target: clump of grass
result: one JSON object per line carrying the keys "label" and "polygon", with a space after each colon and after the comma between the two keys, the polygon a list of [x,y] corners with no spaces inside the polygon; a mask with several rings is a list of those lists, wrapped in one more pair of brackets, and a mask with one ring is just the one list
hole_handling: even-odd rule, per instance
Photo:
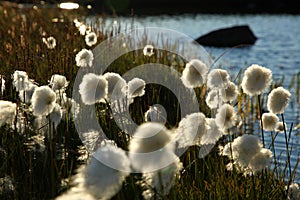
{"label": "clump of grass", "polygon": [[[8,124],[0,128],[0,150],[4,152],[0,160],[0,177],[11,177],[13,189],[6,193],[0,184],[0,197],[19,199],[52,199],[69,190],[72,185],[71,179],[80,165],[86,165],[89,156],[79,137],[72,116],[71,108],[66,105],[64,118],[55,129],[49,117],[37,128],[33,128],[36,117],[32,115],[30,105],[26,104],[20,100],[18,92],[13,86],[11,75],[16,70],[23,70],[40,85],[46,85],[53,74],[62,74],[70,81],[65,93],[70,98],[78,68],[75,61],[75,56],[82,48],[91,48],[85,44],[85,40],[72,21],[85,13],[71,13],[63,11],[36,9],[25,10],[6,7],[0,7],[0,48],[2,64],[0,73],[6,80],[4,91],[0,99],[16,102],[18,107],[16,117],[13,124]],[[294,174],[286,170],[290,161],[283,167],[277,163],[255,175],[245,174],[237,169],[227,170],[227,164],[233,160],[220,154],[219,145],[223,146],[239,136],[246,134],[254,134],[257,130],[257,124],[262,114],[262,106],[266,104],[267,95],[263,94],[257,99],[249,97],[240,88],[236,101],[231,102],[243,122],[242,126],[235,126],[235,130],[227,130],[231,135],[226,135],[220,138],[215,146],[205,158],[199,158],[198,153],[202,146],[196,144],[188,148],[179,158],[182,165],[174,180],[173,185],[166,198],[173,199],[284,199],[287,195],[286,185],[292,183],[294,179]],[[132,119],[138,124],[145,123],[144,114],[152,104],[162,104],[168,113],[166,127],[171,130],[176,129],[181,120],[180,105],[174,94],[165,87],[154,84],[148,84],[145,89],[145,95],[135,98],[129,109]],[[145,58],[142,48],[123,55],[110,64],[106,72],[114,72],[122,75],[136,66],[153,62],[171,66],[181,74],[185,66],[188,61],[168,51],[155,49],[153,55]],[[108,102],[96,103],[97,118],[107,138],[114,141],[119,147],[127,151],[130,137],[117,125],[112,117],[111,106]],[[142,199],[144,190],[142,173],[127,176],[120,190],[112,199]],[[205,98],[208,91],[207,85],[194,88],[199,104],[199,110],[207,117],[212,117],[215,113],[206,105]],[[118,34],[118,29],[114,28],[110,31],[104,32],[96,28],[97,24],[90,28],[97,33],[99,43],[112,36]],[[56,48],[48,49],[41,38],[52,36],[57,40]],[[153,188],[154,194],[153,199],[165,198],[163,188],[160,192]],[[22,122],[24,126],[21,133],[17,126]],[[243,78],[236,78],[236,82],[239,86]],[[291,134],[291,130],[285,129],[287,136]],[[287,151],[291,150],[287,144]],[[294,171],[298,169],[296,165]],[[274,88],[270,87],[268,91]]]}

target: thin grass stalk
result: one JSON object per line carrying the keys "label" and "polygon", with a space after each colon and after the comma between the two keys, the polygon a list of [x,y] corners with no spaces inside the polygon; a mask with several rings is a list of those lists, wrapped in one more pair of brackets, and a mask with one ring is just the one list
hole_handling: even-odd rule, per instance
{"label": "thin grass stalk", "polygon": [[265,148],[265,143],[264,132],[263,127],[262,116],[261,101],[260,103],[261,96],[259,95],[257,95],[258,104],[259,108],[258,107],[259,111],[260,120],[261,130],[261,134],[262,138],[263,148]]}
{"label": "thin grass stalk", "polygon": [[255,119],[254,114],[254,101],[252,97],[250,97],[249,100],[249,104],[248,104],[250,108],[249,113],[246,113],[249,115],[248,120],[249,118],[248,126],[249,124],[249,131],[251,134],[254,130],[254,123]]}
{"label": "thin grass stalk", "polygon": [[292,172],[291,168],[290,159],[289,147],[288,142],[289,139],[288,139],[285,123],[284,116],[285,115],[281,114],[282,121],[284,130],[285,139],[286,147],[287,161],[288,161],[289,173],[290,177],[292,175],[291,172]]}
{"label": "thin grass stalk", "polygon": [[300,158],[298,158],[296,164],[292,173],[292,174],[290,182],[292,182],[296,175],[298,169],[299,161],[300,163]]}
{"label": "thin grass stalk", "polygon": [[274,133],[275,132],[271,131],[271,135],[272,139],[271,143],[269,147],[269,149],[271,145],[273,152],[274,157],[273,155],[274,161],[276,172],[278,175],[277,166],[277,161],[275,147],[274,142],[275,144],[275,140],[278,134],[278,133],[279,132],[275,133],[275,137],[274,134]]}
{"label": "thin grass stalk", "polygon": [[291,135],[293,128],[292,130],[293,126],[293,123],[291,123],[289,131],[288,140],[289,143],[290,141]]}

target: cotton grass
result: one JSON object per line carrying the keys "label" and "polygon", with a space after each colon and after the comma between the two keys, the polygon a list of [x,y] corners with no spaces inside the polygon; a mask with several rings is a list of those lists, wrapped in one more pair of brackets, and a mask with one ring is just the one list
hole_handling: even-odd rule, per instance
{"label": "cotton grass", "polygon": [[254,155],[249,164],[249,168],[248,169],[249,173],[253,173],[255,174],[260,172],[267,167],[269,167],[271,164],[272,159],[273,155],[271,151],[268,149],[262,148],[258,153]]}
{"label": "cotton grass", "polygon": [[9,101],[0,100],[0,127],[6,124],[12,125],[15,119],[17,110],[17,106],[16,104]]}
{"label": "cotton grass", "polygon": [[117,100],[125,97],[126,93],[124,92],[123,88],[126,87],[127,83],[126,82],[119,74],[111,72],[108,72],[103,75],[103,77],[106,79],[108,83],[108,99],[113,100]]}
{"label": "cotton grass", "polygon": [[220,89],[221,95],[221,99],[222,97],[223,102],[230,102],[236,99],[238,94],[238,89],[237,87],[233,82],[229,81],[224,89]]}
{"label": "cotton grass", "polygon": [[76,28],[77,28],[81,35],[85,35],[87,31],[88,27],[83,23],[81,22],[77,19],[76,19],[73,21]]}
{"label": "cotton grass", "polygon": [[[41,9],[31,11],[4,7],[2,23],[3,41],[2,49],[4,61],[1,74],[7,77],[13,65],[35,76],[40,84],[29,80],[27,76],[23,89],[13,88],[11,80],[6,80],[6,90],[1,98],[17,102],[16,108],[17,114],[9,125],[1,128],[2,147],[7,153],[7,160],[3,163],[1,176],[10,175],[15,186],[12,198],[37,199],[52,199],[63,191],[67,190],[71,192],[63,199],[108,199],[112,198],[129,199],[145,198],[156,199],[192,199],[196,198],[245,197],[250,199],[263,198],[281,199],[285,197],[283,185],[285,179],[293,181],[287,170],[281,169],[282,161],[274,162],[274,168],[269,169],[259,176],[242,177],[238,170],[228,173],[224,171],[224,163],[228,160],[232,161],[232,168],[241,169],[239,162],[242,158],[232,160],[218,156],[213,147],[215,143],[223,144],[247,132],[251,133],[259,127],[255,124],[258,110],[253,99],[244,94],[235,99],[235,87],[230,87],[229,76],[227,82],[206,89],[207,78],[196,79],[197,73],[191,73],[189,79],[199,83],[200,88],[176,90],[183,99],[189,98],[189,94],[195,92],[196,96],[190,100],[199,102],[196,107],[192,105],[184,105],[187,101],[179,102],[162,86],[148,84],[146,90],[142,88],[143,98],[131,94],[139,92],[128,92],[128,86],[125,86],[128,97],[114,102],[110,102],[111,87],[115,89],[114,94],[122,87],[112,87],[107,77],[107,96],[99,100],[95,98],[97,88],[92,95],[94,103],[101,102],[100,104],[89,106],[82,105],[82,94],[87,94],[90,87],[83,87],[83,92],[79,93],[79,84],[70,84],[67,92],[65,82],[68,80],[73,83],[78,67],[72,68],[72,59],[77,66],[75,56],[85,45],[87,50],[97,44],[85,44],[85,38],[93,29],[77,20],[76,25],[82,32],[82,37],[69,20],[69,13],[53,13],[49,15]],[[180,46],[170,44],[173,52],[152,48],[144,56],[142,51],[130,51],[111,63],[109,67],[123,74],[134,66],[152,62],[160,62],[180,71],[184,70],[185,60],[173,53]],[[231,103],[241,116],[246,127],[230,129],[231,135],[227,135],[225,130],[217,125],[216,119],[206,117],[214,117],[217,111],[207,109],[204,100],[206,93],[217,90],[215,108],[219,108],[225,103]],[[143,112],[154,103],[168,107],[168,130],[160,121],[160,110],[155,106],[146,118],[149,123],[160,122],[162,128],[159,133],[152,133],[152,126],[146,127],[142,132],[150,132],[149,146],[139,139],[140,146],[133,150],[140,152],[147,149],[146,153],[135,153],[128,146],[137,135],[133,135],[137,126],[127,126],[129,122],[143,123]],[[55,106],[49,115],[33,116],[33,107],[28,101],[36,88],[50,79],[49,86],[56,94]],[[270,152],[261,148],[243,168],[247,171],[259,171],[269,164]],[[72,115],[86,123],[80,111],[87,109],[95,111],[96,120],[104,131],[95,131],[97,124],[78,128],[78,120],[72,120]],[[179,123],[180,115],[189,115],[199,109],[203,112],[204,117],[194,117],[187,123],[186,130],[176,128]],[[40,36],[34,37],[30,36],[42,35],[47,38],[49,34],[56,35],[58,43],[53,50],[47,49]],[[111,29],[100,33],[102,40],[114,38],[119,29],[119,24],[113,22]],[[75,168],[80,165],[84,167],[75,181],[70,183]],[[120,110],[117,118],[124,118],[124,130],[117,122],[114,111],[117,106]],[[95,68],[85,60],[85,68],[80,71],[97,73]],[[129,38],[120,43],[120,48],[130,47],[133,41]],[[177,134],[185,131],[187,136],[183,141],[173,139]],[[113,149],[108,149],[107,145],[116,148],[121,147],[129,152],[118,153]],[[58,79],[50,76],[61,71],[67,78]],[[146,41],[155,44],[144,33],[138,45]],[[125,175],[119,170],[125,162],[128,170]],[[105,133],[108,138],[114,138],[113,142],[103,142]],[[161,41],[159,36],[157,43],[169,46],[169,41]],[[179,142],[190,149],[178,149]],[[69,98],[71,90],[75,91],[74,100]],[[164,131],[169,136],[167,140],[160,136]],[[142,172],[125,178],[130,172]],[[23,180],[19,182],[20,174],[27,174]],[[33,126],[36,119],[40,122],[38,127]],[[77,74],[81,82],[84,75]],[[139,97],[133,101],[129,95]],[[131,155],[130,164],[126,154]],[[96,27],[101,27],[102,19],[99,25],[92,24]],[[97,152],[102,159],[95,158]],[[137,181],[145,184],[136,186]],[[41,138],[36,141],[32,135]],[[73,187],[79,181],[81,186]],[[52,129],[53,121],[57,129]],[[97,80],[96,88],[100,87]],[[231,153],[229,144],[227,150]],[[18,99],[18,95],[25,104]],[[294,130],[291,123],[290,130]],[[188,129],[195,133],[188,133]],[[8,200],[11,196],[4,196]],[[197,154],[199,148],[201,153]],[[263,101],[265,96],[261,96]]]}
{"label": "cotton grass", "polygon": [[184,148],[195,145],[200,145],[201,143],[202,138],[206,133],[208,128],[206,122],[206,118],[204,114],[200,112],[196,113],[193,113],[188,115],[180,121],[178,127],[176,131],[176,142],[178,143],[178,147],[180,148]]}
{"label": "cotton grass", "polygon": [[244,74],[244,76],[241,85],[244,92],[245,93],[251,96],[258,95],[264,92],[270,85],[272,81],[272,71],[269,69],[256,64],[253,64],[247,68]]}
{"label": "cotton grass", "polygon": [[137,172],[144,172],[142,173],[152,172],[162,168],[168,165],[173,162],[176,157],[174,153],[174,145],[171,141],[172,139],[171,132],[165,128],[162,124],[154,122],[148,122],[139,126],[135,132],[132,139],[130,140],[129,147],[129,156],[133,169]]}
{"label": "cotton grass", "polygon": [[121,149],[108,143],[106,145],[98,149],[93,155],[86,169],[85,174],[85,187],[91,195],[92,195],[97,199],[109,199],[115,195],[121,188],[123,182],[130,172],[130,162],[125,152]]}
{"label": "cotton grass", "polygon": [[36,116],[43,116],[47,115],[52,112],[56,104],[56,94],[52,89],[47,86],[40,86],[34,90],[31,101],[33,110],[33,114]]}
{"label": "cotton grass", "polygon": [[17,70],[12,74],[13,84],[13,85],[16,89],[16,91],[26,90],[28,85],[29,80],[28,77],[27,73],[25,71],[21,71]]}
{"label": "cotton grass", "polygon": [[75,58],[76,64],[79,67],[92,67],[94,58],[93,54],[91,50],[83,49],[81,51],[77,53]]}
{"label": "cotton grass", "polygon": [[[253,135],[248,135],[246,134],[244,135],[236,138],[232,143],[232,144],[229,143],[225,145],[224,150],[224,154],[222,155],[225,155],[231,158],[237,162],[240,165],[245,168],[249,163],[253,156],[260,152],[262,145],[258,137]],[[231,151],[231,147],[232,149],[232,154]]]}
{"label": "cotton grass", "polygon": [[167,114],[163,106],[159,105],[152,105],[154,106],[150,106],[150,107],[145,113],[145,121],[148,122],[156,122],[164,124],[167,120]]}
{"label": "cotton grass", "polygon": [[170,133],[162,124],[154,122],[148,122],[139,126],[130,142],[129,148],[131,152],[144,153],[151,152],[159,150],[163,148],[171,141],[171,137]]}
{"label": "cotton grass", "polygon": [[140,97],[144,95],[145,93],[145,88],[146,84],[144,80],[139,78],[134,78],[128,82],[128,97],[132,98],[140,96],[138,97]]}
{"label": "cotton grass", "polygon": [[268,99],[267,106],[270,111],[275,114],[280,114],[284,113],[287,106],[289,102],[291,94],[290,92],[282,87],[278,87],[278,88],[273,89],[269,95],[268,94]]}
{"label": "cotton grass", "polygon": [[86,33],[85,39],[86,45],[90,47],[96,44],[97,42],[97,36],[95,32],[91,32],[87,34]]}
{"label": "cotton grass", "polygon": [[229,81],[229,75],[227,71],[222,69],[212,69],[208,74],[207,81],[207,85],[209,89],[210,89],[219,88],[217,89],[225,88],[227,84]]}
{"label": "cotton grass", "polygon": [[[270,150],[263,148],[262,144],[257,136],[245,134],[236,138],[233,142],[225,145],[221,152],[221,154],[230,158],[234,161],[232,167],[234,167],[245,174],[253,175],[258,173],[262,170],[270,166],[273,154]],[[230,166],[228,169],[232,169]]]}
{"label": "cotton grass", "polygon": [[146,45],[143,50],[143,52],[144,56],[151,57],[153,54],[154,56],[154,47],[151,45]]}
{"label": "cotton grass", "polygon": [[87,105],[91,105],[101,101],[102,100],[107,97],[108,89],[108,82],[102,75],[98,76],[98,75],[91,73],[87,73],[89,74],[84,75],[82,81],[79,86],[79,92],[81,96],[82,102]]}
{"label": "cotton grass", "polygon": [[217,141],[224,135],[224,131],[220,129],[218,125],[216,124],[216,120],[213,118],[206,118],[206,124],[207,130],[206,134],[202,136],[201,141],[201,145],[216,144]]}
{"label": "cotton grass", "polygon": [[193,59],[187,63],[184,70],[183,70],[181,79],[184,85],[189,88],[193,88],[202,86],[206,81],[207,74],[208,72],[208,68],[205,63],[204,64],[201,60],[195,59]]}
{"label": "cotton grass", "polygon": [[262,118],[263,129],[266,131],[274,131],[276,129],[278,121],[279,121],[279,118],[273,113],[263,113]]}
{"label": "cotton grass", "polygon": [[51,76],[50,83],[49,83],[52,88],[52,90],[56,91],[59,90],[65,90],[69,83],[66,78],[65,76],[57,74],[55,74]]}
{"label": "cotton grass", "polygon": [[96,151],[92,156],[87,165],[83,165],[77,170],[77,174],[73,177],[72,182],[73,187],[65,193],[56,198],[58,200],[62,199],[81,200],[94,200],[99,199],[103,200],[110,199],[122,188],[122,184],[125,179],[129,174],[130,170],[130,164],[128,158],[123,150],[117,147],[110,142],[108,142]]}
{"label": "cotton grass", "polygon": [[220,90],[216,89],[213,89],[209,91],[206,97],[205,101],[208,107],[211,109],[219,108],[223,103],[223,102],[220,96],[221,96],[220,94]]}
{"label": "cotton grass", "polygon": [[233,107],[229,104],[223,104],[218,110],[216,116],[216,123],[219,127],[221,129],[226,130],[231,128],[237,125],[238,123],[238,119],[235,111]]}

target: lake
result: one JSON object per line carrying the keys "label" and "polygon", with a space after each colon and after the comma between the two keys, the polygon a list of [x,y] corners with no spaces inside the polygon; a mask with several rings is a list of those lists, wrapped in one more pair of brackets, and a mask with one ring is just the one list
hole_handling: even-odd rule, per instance
{"label": "lake", "polygon": [[[167,15],[155,16],[134,16],[134,28],[153,27],[159,27],[172,29],[187,35],[195,39],[200,36],[213,30],[230,26],[248,24],[258,39],[255,44],[250,47],[233,49],[225,54],[216,64],[232,69],[237,72],[241,69],[255,63],[270,68],[273,72],[274,79],[279,79],[285,76],[284,87],[288,86],[293,75],[300,71],[300,15],[229,15],[201,14],[193,15],[188,14],[184,15],[172,16]],[[285,114],[285,116],[288,128],[290,128],[292,122],[294,126],[300,122],[299,109],[299,105],[294,95]],[[121,32],[125,31],[125,27],[130,27],[132,23],[132,17],[120,17],[116,18],[107,18],[105,22],[108,29],[117,24],[121,24]],[[298,136],[300,129],[293,130],[291,140],[294,146],[291,154],[292,158],[292,165],[295,165],[300,151],[300,139]],[[284,134],[279,134],[275,141],[275,145],[277,150],[276,155],[282,154],[283,161],[285,157],[285,143]],[[219,48],[205,47],[206,50],[211,53],[213,58],[217,57],[229,48]],[[271,139],[269,134],[265,134],[266,142],[269,143]],[[291,93],[295,94],[295,89],[291,89]],[[90,17],[89,20],[93,21],[95,17]]]}

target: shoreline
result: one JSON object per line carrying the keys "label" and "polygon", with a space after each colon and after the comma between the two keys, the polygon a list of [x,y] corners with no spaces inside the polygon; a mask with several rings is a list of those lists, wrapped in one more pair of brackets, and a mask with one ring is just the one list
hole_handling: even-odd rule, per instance
{"label": "shoreline", "polygon": [[[208,2],[204,2],[195,0],[188,0],[183,4],[178,0],[173,0],[171,5],[167,0],[158,1],[160,0],[145,1],[131,0],[117,1],[109,3],[101,0],[97,1],[91,1],[78,0],[74,1],[80,5],[79,10],[84,10],[89,15],[113,15],[126,16],[130,15],[147,16],[167,15],[200,14],[222,14],[227,15],[262,14],[277,14],[300,15],[300,2],[294,1],[281,2],[280,0],[274,0],[270,3],[249,1],[241,3],[235,0],[230,0],[225,2],[217,0],[213,0]],[[60,9],[59,6],[60,0],[56,3],[44,1],[43,3],[38,3],[27,1],[19,1],[15,2],[5,1],[1,1],[0,5],[22,9],[38,8],[43,9]]]}

